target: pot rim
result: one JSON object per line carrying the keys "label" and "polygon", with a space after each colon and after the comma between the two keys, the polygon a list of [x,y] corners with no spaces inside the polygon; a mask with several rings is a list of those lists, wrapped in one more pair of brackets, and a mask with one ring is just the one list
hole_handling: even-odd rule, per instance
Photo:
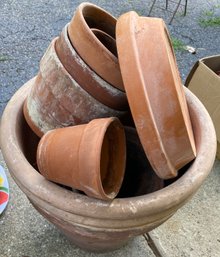
{"label": "pot rim", "polygon": [[[120,90],[124,91],[123,81],[121,76],[119,63],[118,62],[118,58],[111,53],[101,42],[94,34],[86,21],[83,13],[85,8],[91,8],[100,12],[107,17],[113,21],[115,27],[117,21],[115,17],[110,14],[103,9],[93,4],[86,2],[82,2],[78,7],[68,27],[68,33],[73,46],[82,58],[96,73],[113,86]],[[115,37],[115,31],[109,35]],[[88,48],[90,50],[88,53]],[[102,31],[106,32],[105,30]]]}
{"label": "pot rim", "polygon": [[[115,117],[109,117],[107,118],[95,119],[89,122],[85,128],[84,132],[81,139],[79,151],[79,171],[80,176],[85,174],[89,172],[91,177],[94,182],[91,184],[97,189],[96,193],[90,190],[85,188],[84,192],[88,195],[93,196],[97,198],[110,201],[114,199],[118,193],[124,177],[126,161],[126,149],[125,134],[124,129],[119,119]],[[117,172],[115,169],[114,174],[118,173],[119,177],[115,182],[114,188],[108,193],[101,178],[102,169],[101,171],[101,163],[103,148],[104,140],[107,136],[111,127],[113,127],[117,140],[117,150],[121,149],[120,156],[117,155],[114,161],[117,166]],[[84,157],[87,156],[87,160],[85,162]]]}
{"label": "pot rim", "polygon": [[18,119],[22,111],[22,106],[26,96],[30,90],[30,86],[27,82],[17,91],[8,103],[3,114],[1,124],[1,142],[2,152],[6,163],[12,175],[17,183],[26,194],[28,192],[32,195],[26,195],[30,198],[38,199],[58,209],[75,215],[93,218],[116,220],[123,222],[125,213],[127,218],[140,218],[149,215],[169,210],[181,205],[187,201],[196,191],[210,172],[215,159],[216,149],[216,138],[214,126],[208,113],[203,105],[194,94],[190,92],[187,88],[184,87],[190,112],[196,119],[192,121],[194,127],[200,126],[201,130],[196,139],[198,153],[196,158],[184,175],[170,185],[158,191],[145,195],[134,197],[120,199],[115,198],[113,201],[107,202],[100,200],[92,199],[86,196],[65,189],[47,180],[35,170],[27,160],[19,147],[19,142],[16,133],[20,125]]}
{"label": "pot rim", "polygon": [[[88,24],[85,19],[84,13],[84,8],[92,8],[97,10],[104,14],[113,20],[115,20],[115,26],[116,24],[116,18],[102,8],[99,7],[93,4],[86,2],[84,2],[79,5],[75,14],[76,15],[78,13],[84,26],[85,27],[86,27],[89,34],[96,42],[100,47],[106,51],[112,60],[116,63],[118,63],[118,60],[116,56],[103,44],[102,43],[96,36],[93,32],[92,29],[97,29],[95,28],[90,28]],[[101,31],[107,34],[106,32],[99,29]],[[111,37],[114,35],[110,35]]]}

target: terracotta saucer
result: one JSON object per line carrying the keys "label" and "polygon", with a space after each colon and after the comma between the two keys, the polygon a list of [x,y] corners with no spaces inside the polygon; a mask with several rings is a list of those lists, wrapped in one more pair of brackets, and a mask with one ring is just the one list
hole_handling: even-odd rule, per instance
{"label": "terracotta saucer", "polygon": [[156,18],[139,17],[135,12],[128,12],[120,17],[117,23],[116,30],[116,40],[119,58],[120,67],[130,107],[140,139],[146,154],[155,172],[162,178],[166,179],[176,176],[178,170],[195,158],[196,152],[194,138],[189,113],[174,54],[165,24],[162,19]]}

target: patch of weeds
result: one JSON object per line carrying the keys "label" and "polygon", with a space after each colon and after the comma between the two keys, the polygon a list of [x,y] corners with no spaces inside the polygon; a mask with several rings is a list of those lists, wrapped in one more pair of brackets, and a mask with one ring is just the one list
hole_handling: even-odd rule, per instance
{"label": "patch of weeds", "polygon": [[219,13],[220,9],[220,5],[216,5],[212,7],[212,9],[204,11],[201,18],[199,20],[199,24],[204,27],[211,27],[220,26],[220,11]]}
{"label": "patch of weeds", "polygon": [[171,42],[175,51],[180,51],[185,50],[185,46],[183,42],[179,39],[174,37],[171,37]]}
{"label": "patch of weeds", "polygon": [[8,56],[0,55],[0,62],[3,62],[8,60],[10,58],[6,57]]}
{"label": "patch of weeds", "polygon": [[214,8],[220,8],[220,4],[216,4],[215,6],[214,4]]}
{"label": "patch of weeds", "polygon": [[200,19],[199,23],[200,23],[201,26],[206,27],[210,27],[208,26],[212,27],[216,26],[220,26],[220,17],[212,17],[209,19]]}
{"label": "patch of weeds", "polygon": [[204,16],[211,17],[213,16],[214,12],[210,10],[206,10],[208,11],[204,11]]}

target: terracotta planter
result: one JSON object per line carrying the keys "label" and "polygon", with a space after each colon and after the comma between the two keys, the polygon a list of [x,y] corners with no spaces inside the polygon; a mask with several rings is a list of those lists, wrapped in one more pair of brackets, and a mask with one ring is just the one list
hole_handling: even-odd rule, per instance
{"label": "terracotta planter", "polygon": [[56,39],[54,39],[41,60],[40,65],[40,71],[37,77],[27,83],[32,84],[32,89],[24,105],[24,113],[27,121],[30,126],[37,135],[41,136],[48,131],[55,128],[88,123],[91,120],[96,118],[111,117],[122,117],[127,113],[114,110],[102,104],[95,99],[83,89],[80,86],[70,75],[65,69],[57,56],[54,45],[55,45]]}
{"label": "terracotta planter", "polygon": [[[128,105],[126,95],[125,93],[112,86],[95,73],[82,59],[75,50],[71,44],[69,39],[67,30],[68,24],[67,24],[62,31],[60,36],[57,40],[55,46],[57,54],[60,60],[65,68],[75,81],[85,90],[98,101],[111,108],[117,110],[128,110]],[[105,32],[99,32],[99,36],[100,34]],[[105,33],[105,37],[109,36]],[[98,33],[97,30],[95,30],[95,33]]]}
{"label": "terracotta planter", "polygon": [[68,27],[68,31],[70,39],[74,47],[79,54],[86,63],[100,76],[109,83],[119,89],[124,91],[124,89],[117,57],[110,52],[103,44],[94,34],[90,29],[98,29],[108,34],[113,38],[115,38],[115,33],[116,19],[104,10],[97,6],[89,3],[81,3],[78,7]]}
{"label": "terracotta planter", "polygon": [[162,178],[166,179],[177,176],[178,170],[195,158],[196,152],[194,138],[184,92],[179,75],[174,54],[171,45],[166,27],[162,19],[154,18],[139,17],[135,12],[130,12],[121,16],[117,22],[116,31],[116,38],[120,64],[126,92],[134,121],[143,146],[149,160],[156,173]]}
{"label": "terracotta planter", "polygon": [[[186,88],[185,90],[194,131],[197,151],[197,157],[186,169],[182,171],[183,175],[167,187],[152,193],[140,196],[121,199],[117,198],[110,202],[93,199],[81,194],[75,193],[47,180],[34,169],[32,165],[33,160],[27,159],[27,144],[31,150],[36,150],[35,145],[31,145],[31,143],[26,136],[32,133],[26,124],[23,116],[22,109],[23,102],[30,90],[30,85],[27,84],[16,93],[8,104],[2,117],[0,136],[3,155],[11,174],[16,182],[39,212],[51,222],[53,223],[76,244],[82,247],[90,250],[103,251],[116,248],[126,243],[129,239],[147,232],[158,226],[170,217],[193,196],[210,172],[215,159],[216,147],[216,140],[215,131],[210,117],[201,102],[191,93]],[[32,141],[37,138],[32,135]]]}
{"label": "terracotta planter", "polygon": [[66,128],[55,129],[46,133],[42,138],[38,146],[37,155],[37,162],[39,170],[43,176],[52,181],[83,191],[89,196],[105,200],[111,200],[116,197],[120,189],[123,180],[125,167],[126,150],[124,130],[121,124],[117,118],[106,118],[104,119],[93,119],[90,123]]}

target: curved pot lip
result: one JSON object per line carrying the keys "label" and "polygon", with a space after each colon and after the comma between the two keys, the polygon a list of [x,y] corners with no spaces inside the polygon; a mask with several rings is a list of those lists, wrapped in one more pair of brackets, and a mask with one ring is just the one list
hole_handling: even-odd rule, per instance
{"label": "curved pot lip", "polygon": [[[86,196],[75,193],[61,187],[47,180],[42,176],[30,165],[21,151],[16,133],[18,124],[18,116],[21,115],[23,102],[30,89],[28,82],[16,92],[7,105],[2,116],[1,129],[1,144],[3,156],[14,179],[25,193],[29,192],[28,198],[38,198],[58,209],[81,216],[114,220],[118,219],[123,222],[125,212],[127,217],[135,218],[147,216],[145,214],[152,214],[161,212],[166,210],[171,209],[177,205],[181,205],[189,199],[196,191],[210,172],[215,159],[216,147],[216,137],[214,127],[210,117],[202,103],[186,88],[185,89],[188,104],[191,112],[195,112],[198,120],[194,126],[200,125],[202,129],[198,136],[197,143],[201,145],[198,149],[198,155],[184,175],[172,184],[160,190],[146,195],[128,198],[118,199],[117,198],[110,202],[106,202],[99,200],[92,199]],[[20,172],[20,170],[25,171],[25,173]],[[198,143],[202,140],[202,144]],[[202,171],[199,167],[203,167]]]}
{"label": "curved pot lip", "polygon": [[[105,32],[99,29],[95,28],[91,28],[92,33],[97,37],[96,34],[100,34],[106,37],[107,38],[112,40],[113,42],[114,40],[116,45],[116,40],[111,36],[109,35]],[[97,38],[102,44],[106,49],[107,50],[109,55],[111,55],[115,56],[116,60],[117,58],[117,62],[118,64],[118,60],[117,56],[114,55],[101,41]]]}
{"label": "curved pot lip", "polygon": [[[74,47],[85,62],[96,72],[104,79],[108,82],[113,86],[123,91],[124,91],[124,87],[120,72],[120,68],[118,58],[109,51],[96,36],[91,30],[91,29],[85,20],[83,13],[83,9],[87,7],[93,8],[103,13],[107,16],[114,21],[116,27],[117,19],[109,13],[103,9],[93,4],[87,3],[81,3],[78,7],[68,27],[68,33],[71,41]],[[97,68],[97,64],[95,63],[93,59],[89,58],[85,55],[85,51],[80,51],[79,44],[81,47],[81,49],[84,47],[92,49],[95,57],[97,52],[97,47],[102,54],[98,56],[99,63],[107,63],[111,71],[116,74],[107,75],[104,71],[103,73],[103,68]],[[83,29],[74,32],[74,28],[77,21]],[[89,39],[83,41],[83,47],[81,42],[84,38]],[[82,40],[79,43],[79,37]],[[114,39],[114,35],[109,35],[113,36]]]}
{"label": "curved pot lip", "polygon": [[[196,154],[193,134],[184,93],[175,61],[175,56],[172,50],[165,24],[162,19],[158,18],[139,17],[136,13],[132,11],[122,15],[118,20],[116,28],[116,36],[120,65],[125,88],[134,121],[146,154],[150,162],[158,176],[165,179],[169,178],[176,177],[179,169],[186,165],[190,161],[194,159]],[[149,65],[146,58],[154,60]],[[171,126],[171,118],[172,122],[176,126]],[[131,55],[126,55],[128,50]],[[148,50],[146,50],[146,44],[148,44]],[[162,64],[160,56],[163,56]],[[132,79],[130,75],[132,71]]]}
{"label": "curved pot lip", "polygon": [[[85,7],[93,8],[93,9],[97,10],[112,20],[115,24],[116,25],[117,20],[115,16],[114,16],[110,13],[101,7],[95,4],[88,2],[83,2],[79,4],[75,12],[75,13],[79,12],[84,18],[83,13],[83,11]],[[114,38],[115,36],[115,31],[114,34],[110,35],[111,36]],[[86,22],[86,24],[88,27],[89,29],[89,27]]]}
{"label": "curved pot lip", "polygon": [[[125,134],[124,129],[120,121],[117,117],[110,117],[106,118],[95,119],[89,122],[86,127],[84,131],[83,135],[81,139],[79,151],[79,166],[80,174],[88,174],[89,171],[91,177],[95,178],[94,186],[98,189],[99,195],[97,198],[101,199],[100,195],[104,201],[105,200],[111,201],[116,197],[120,189],[123,179],[125,171],[126,159],[126,149]],[[105,191],[101,177],[101,162],[103,146],[104,139],[108,130],[111,125],[117,126],[117,128],[120,128],[122,133],[120,140],[121,144],[119,145],[119,149],[122,149],[120,156],[120,162],[122,165],[120,171],[118,168],[117,170],[119,177],[114,187],[114,191],[108,193]],[[87,195],[96,196],[91,190],[89,190]],[[88,156],[86,162],[84,160],[84,156]],[[114,133],[117,133],[117,129],[114,129]],[[96,150],[93,151],[93,147],[96,147]]]}
{"label": "curved pot lip", "polygon": [[[109,56],[114,62],[118,64],[118,58],[108,50],[96,36],[93,32],[92,29],[97,29],[95,28],[90,28],[85,20],[83,13],[83,9],[86,7],[94,8],[94,9],[98,10],[103,13],[110,18],[115,21],[115,25],[116,27],[117,19],[109,13],[103,9],[93,4],[86,2],[82,2],[78,7],[76,13],[78,13],[80,16],[81,20],[83,23],[84,27],[86,27],[89,34],[98,45],[107,52]],[[99,30],[108,35],[105,31],[103,31],[99,29]],[[113,37],[113,35],[109,35],[111,37]],[[70,24],[69,26],[71,26]],[[71,22],[70,23],[71,25]]]}
{"label": "curved pot lip", "polygon": [[91,28],[91,30],[93,33],[94,34],[99,33],[97,34],[101,34],[105,36],[110,39],[116,43],[115,37],[114,39],[112,36],[101,30],[96,28]]}

